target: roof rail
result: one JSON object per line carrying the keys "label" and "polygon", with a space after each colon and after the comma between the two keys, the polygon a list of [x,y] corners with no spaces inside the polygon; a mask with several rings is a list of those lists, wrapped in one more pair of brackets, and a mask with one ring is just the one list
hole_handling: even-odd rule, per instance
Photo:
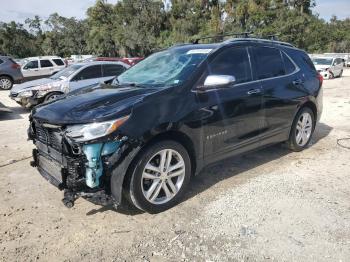
{"label": "roof rail", "polygon": [[208,39],[213,38],[223,37],[228,36],[236,36],[236,37],[240,36],[246,38],[250,37],[248,36],[254,33],[252,32],[242,32],[240,33],[228,33],[217,35],[210,36],[197,38],[193,40],[192,44],[198,44],[200,40]]}
{"label": "roof rail", "polygon": [[269,39],[263,38],[253,37],[249,37],[251,38],[236,38],[230,39],[226,41],[227,43],[237,41],[252,41],[264,43],[272,43],[286,46],[290,47],[294,47],[295,46],[289,43],[275,40],[273,38]]}

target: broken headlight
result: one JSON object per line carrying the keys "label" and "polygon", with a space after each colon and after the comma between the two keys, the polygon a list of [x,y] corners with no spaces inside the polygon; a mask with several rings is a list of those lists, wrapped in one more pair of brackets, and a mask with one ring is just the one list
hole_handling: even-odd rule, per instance
{"label": "broken headlight", "polygon": [[130,116],[126,116],[115,120],[103,122],[99,122],[88,124],[76,125],[68,126],[66,130],[66,135],[70,138],[77,142],[83,142],[105,136],[113,132],[119,128],[129,117]]}
{"label": "broken headlight", "polygon": [[33,91],[31,90],[24,90],[26,91],[19,92],[17,97],[24,98],[32,97],[33,95]]}

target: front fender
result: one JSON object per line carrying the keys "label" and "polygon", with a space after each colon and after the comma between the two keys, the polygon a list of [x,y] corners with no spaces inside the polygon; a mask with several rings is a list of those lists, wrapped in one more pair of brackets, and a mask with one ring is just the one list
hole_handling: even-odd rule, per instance
{"label": "front fender", "polygon": [[120,150],[113,154],[108,160],[111,166],[110,167],[111,172],[110,173],[111,178],[110,179],[110,186],[112,198],[115,205],[118,206],[121,204],[122,200],[123,183],[129,167],[131,163],[135,157],[139,152],[141,150],[141,146],[138,144],[131,144],[127,142],[121,146]]}

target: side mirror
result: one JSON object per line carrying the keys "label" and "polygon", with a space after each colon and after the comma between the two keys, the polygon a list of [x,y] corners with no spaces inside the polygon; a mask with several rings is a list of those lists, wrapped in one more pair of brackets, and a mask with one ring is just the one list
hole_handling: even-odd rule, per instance
{"label": "side mirror", "polygon": [[198,88],[202,91],[213,89],[217,89],[222,88],[232,87],[236,81],[236,79],[234,76],[230,75],[208,75],[205,80],[203,86],[202,86]]}

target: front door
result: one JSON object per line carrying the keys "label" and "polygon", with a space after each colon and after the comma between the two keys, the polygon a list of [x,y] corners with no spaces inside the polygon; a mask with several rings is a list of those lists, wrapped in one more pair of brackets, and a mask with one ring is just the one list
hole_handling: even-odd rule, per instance
{"label": "front door", "polygon": [[102,77],[102,70],[101,65],[92,65],[83,69],[75,75],[69,83],[69,90],[71,91],[86,87],[100,82]]}
{"label": "front door", "polygon": [[24,78],[31,79],[38,78],[40,74],[39,69],[39,65],[38,60],[30,60],[30,61],[23,65],[22,70],[21,70],[24,77]]}
{"label": "front door", "polygon": [[219,159],[231,154],[233,150],[241,148],[243,151],[245,146],[252,145],[258,142],[258,136],[262,128],[263,119],[262,100],[262,90],[259,82],[253,80],[249,52],[248,47],[229,47],[220,52],[208,65],[208,75],[230,75],[236,77],[236,81],[231,87],[217,89],[197,94],[198,100],[202,109],[210,113],[203,126],[205,131],[204,154],[214,160]]}

